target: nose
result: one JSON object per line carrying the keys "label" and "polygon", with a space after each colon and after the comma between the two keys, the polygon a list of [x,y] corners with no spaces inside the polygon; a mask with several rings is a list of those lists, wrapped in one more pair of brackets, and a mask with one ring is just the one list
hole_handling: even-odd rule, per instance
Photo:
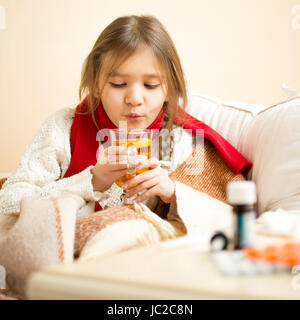
{"label": "nose", "polygon": [[142,90],[136,86],[135,87],[129,88],[127,92],[126,93],[125,99],[125,103],[133,107],[139,106],[143,104],[144,99],[143,98]]}

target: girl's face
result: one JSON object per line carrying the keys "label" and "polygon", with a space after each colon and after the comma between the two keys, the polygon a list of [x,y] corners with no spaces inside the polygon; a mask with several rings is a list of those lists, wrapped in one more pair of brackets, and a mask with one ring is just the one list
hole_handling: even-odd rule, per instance
{"label": "girl's face", "polygon": [[120,65],[108,79],[104,86],[101,97],[102,104],[110,120],[119,128],[119,121],[127,121],[127,128],[147,128],[154,120],[157,116],[167,98],[167,88],[164,80],[164,76],[157,60],[149,48],[145,47],[138,50]]}

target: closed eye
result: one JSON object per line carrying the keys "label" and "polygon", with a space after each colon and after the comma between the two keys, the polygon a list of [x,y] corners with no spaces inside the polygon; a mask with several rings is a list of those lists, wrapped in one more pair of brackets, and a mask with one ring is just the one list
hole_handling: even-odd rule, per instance
{"label": "closed eye", "polygon": [[114,83],[110,82],[111,86],[117,88],[121,88],[125,86],[127,84],[125,83],[120,83],[122,84]]}
{"label": "closed eye", "polygon": [[158,84],[152,85],[148,84],[144,84],[146,88],[147,87],[149,89],[154,89],[158,87],[160,85]]}
{"label": "closed eye", "polygon": [[[110,82],[110,84],[112,87],[119,88],[125,87],[128,84],[124,83],[114,83]],[[154,89],[160,86],[159,85],[159,84],[152,85],[148,84],[144,84],[145,87],[149,89]]]}

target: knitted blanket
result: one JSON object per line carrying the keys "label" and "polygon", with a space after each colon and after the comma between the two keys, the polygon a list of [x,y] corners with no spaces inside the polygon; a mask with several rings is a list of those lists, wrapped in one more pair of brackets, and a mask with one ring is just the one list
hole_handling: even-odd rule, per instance
{"label": "knitted blanket", "polygon": [[[213,228],[228,224],[229,220],[225,217],[228,212],[225,196],[225,187],[228,182],[234,180],[245,180],[241,174],[235,175],[224,163],[212,145],[205,141],[203,145],[198,145],[192,155],[170,175],[176,184],[177,209],[174,204],[165,220],[142,203],[138,204],[132,209],[124,207],[116,207],[92,213],[85,217],[80,217],[78,213],[86,204],[84,200],[78,196],[72,194],[54,198],[41,199],[35,198],[23,198],[20,205],[20,213],[0,213],[0,265],[5,271],[5,287],[0,281],[0,293],[5,294],[18,298],[25,298],[26,288],[26,282],[31,273],[49,265],[71,263],[75,260],[82,261],[119,252],[141,246],[147,246],[178,237],[196,230],[195,226],[199,225],[203,228]],[[205,223],[206,217],[210,217],[217,224],[212,226]],[[196,209],[191,207],[191,202],[198,205]]]}

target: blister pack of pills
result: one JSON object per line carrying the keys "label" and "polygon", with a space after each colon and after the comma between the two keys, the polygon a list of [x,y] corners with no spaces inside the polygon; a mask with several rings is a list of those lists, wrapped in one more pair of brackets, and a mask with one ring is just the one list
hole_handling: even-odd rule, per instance
{"label": "blister pack of pills", "polygon": [[211,257],[213,262],[222,273],[228,275],[241,275],[264,274],[282,272],[289,272],[296,265],[300,265],[300,243],[288,243],[278,246],[267,246],[263,248],[248,247],[242,250],[238,250],[226,251],[224,250],[212,253]]}

